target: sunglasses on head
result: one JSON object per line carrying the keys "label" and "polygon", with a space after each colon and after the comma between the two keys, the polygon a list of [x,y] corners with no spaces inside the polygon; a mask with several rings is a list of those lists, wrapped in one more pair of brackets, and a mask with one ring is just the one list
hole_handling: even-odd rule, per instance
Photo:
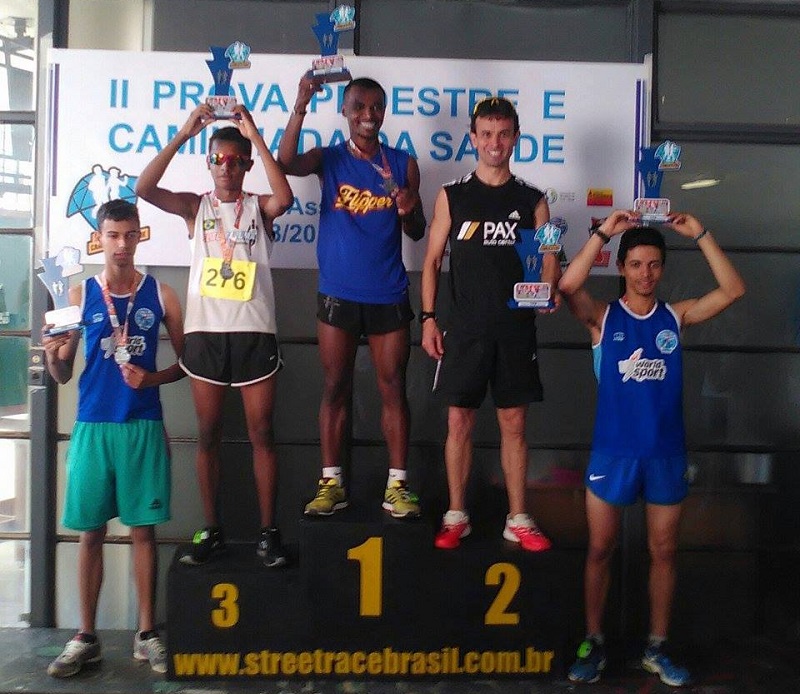
{"label": "sunglasses on head", "polygon": [[473,109],[473,115],[477,114],[479,109],[489,107],[493,108],[502,107],[509,107],[513,109],[513,103],[509,100],[503,97],[486,97],[476,103]]}
{"label": "sunglasses on head", "polygon": [[241,168],[247,166],[252,160],[241,155],[218,153],[220,152],[215,152],[208,155],[206,159],[208,164],[220,166],[227,163],[231,166],[235,166]]}

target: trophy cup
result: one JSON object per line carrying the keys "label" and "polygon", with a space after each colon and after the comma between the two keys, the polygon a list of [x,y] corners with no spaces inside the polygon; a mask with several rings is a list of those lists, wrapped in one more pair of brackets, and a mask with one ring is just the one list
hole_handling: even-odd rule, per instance
{"label": "trophy cup", "polygon": [[559,253],[562,247],[559,241],[562,231],[560,227],[550,221],[535,230],[531,229],[524,229],[518,230],[522,241],[514,245],[522,263],[524,276],[523,281],[515,283],[513,290],[513,297],[507,301],[510,308],[554,308],[554,303],[550,283],[541,281],[542,258],[544,253]]}
{"label": "trophy cup", "polygon": [[213,59],[206,61],[214,81],[214,94],[206,98],[206,103],[214,110],[214,118],[218,120],[228,120],[237,118],[232,109],[237,103],[236,98],[231,92],[231,77],[234,69],[242,69],[250,67],[249,57],[251,49],[248,45],[240,41],[235,41],[226,48],[218,46],[209,46]]}
{"label": "trophy cup", "polygon": [[641,215],[643,223],[663,223],[669,221],[670,207],[670,199],[660,197],[660,188],[665,170],[678,170],[681,165],[679,158],[681,147],[675,143],[670,141],[665,141],[657,147],[642,148],[637,168],[642,178],[645,196],[634,201],[634,211]]}
{"label": "trophy cup", "polygon": [[349,81],[353,78],[344,64],[344,57],[338,53],[339,34],[346,31],[352,31],[355,27],[355,9],[347,5],[339,5],[331,14],[324,13],[316,14],[317,24],[311,27],[320,45],[321,55],[313,61],[312,68],[307,74],[322,83],[342,81]]}
{"label": "trophy cup", "polygon": [[41,259],[43,270],[37,274],[53,299],[54,309],[45,313],[45,323],[54,325],[44,334],[53,335],[77,329],[82,325],[81,307],[69,304],[69,277],[79,273],[83,270],[83,266],[79,264],[80,252],[77,248],[63,247],[56,257],[46,257]]}

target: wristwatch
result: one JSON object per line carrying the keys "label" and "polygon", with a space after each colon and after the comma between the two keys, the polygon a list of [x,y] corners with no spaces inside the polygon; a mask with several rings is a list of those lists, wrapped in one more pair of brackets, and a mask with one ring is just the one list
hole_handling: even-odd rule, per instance
{"label": "wristwatch", "polygon": [[431,319],[436,320],[436,313],[432,311],[421,311],[419,315],[419,321],[422,325],[426,320]]}

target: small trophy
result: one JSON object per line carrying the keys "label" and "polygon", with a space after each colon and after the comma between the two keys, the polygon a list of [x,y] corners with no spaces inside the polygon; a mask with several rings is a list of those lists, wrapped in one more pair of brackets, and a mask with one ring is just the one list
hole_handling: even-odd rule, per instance
{"label": "small trophy", "polygon": [[678,170],[681,165],[679,158],[681,147],[675,143],[670,141],[665,141],[657,147],[642,148],[637,168],[641,176],[644,186],[644,197],[636,199],[634,203],[634,211],[641,215],[643,223],[664,223],[669,221],[670,207],[670,199],[660,198],[660,189],[663,178],[663,172],[669,170]]}
{"label": "small trophy", "polygon": [[524,276],[523,281],[515,283],[513,289],[513,296],[508,302],[508,307],[517,309],[532,308],[538,309],[554,307],[550,283],[541,281],[542,258],[544,253],[559,253],[562,247],[559,241],[563,229],[551,222],[547,222],[536,230],[530,229],[523,229],[519,230],[521,241],[513,245],[522,263]]}
{"label": "small trophy", "polygon": [[250,67],[249,57],[251,50],[248,45],[240,41],[235,41],[226,48],[218,46],[209,46],[213,59],[206,61],[214,81],[214,95],[206,97],[206,103],[214,110],[214,118],[220,120],[228,120],[237,118],[232,109],[237,103],[236,98],[231,92],[231,77],[234,69],[244,69]]}
{"label": "small trophy", "polygon": [[77,329],[82,325],[81,307],[69,304],[69,277],[79,273],[83,270],[83,266],[79,264],[80,252],[77,248],[63,247],[56,257],[46,257],[41,259],[43,270],[38,275],[53,299],[54,309],[45,313],[45,323],[54,325],[45,334],[54,335]]}
{"label": "small trophy", "polygon": [[312,68],[307,74],[318,79],[321,83],[343,81],[350,81],[352,78],[351,74],[344,64],[344,57],[338,53],[339,33],[352,30],[356,27],[355,16],[355,8],[348,5],[339,5],[331,14],[324,13],[316,14],[317,23],[311,27],[320,45],[321,55],[313,61]]}

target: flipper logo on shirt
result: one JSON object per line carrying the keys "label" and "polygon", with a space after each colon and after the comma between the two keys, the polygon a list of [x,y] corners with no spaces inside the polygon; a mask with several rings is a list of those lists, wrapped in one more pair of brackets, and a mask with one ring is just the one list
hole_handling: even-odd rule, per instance
{"label": "flipper logo on shirt", "polygon": [[465,221],[461,226],[457,235],[457,240],[466,241],[470,240],[478,229],[482,229],[483,243],[484,246],[499,246],[514,245],[517,241],[517,235],[516,230],[519,223],[515,221],[503,220],[497,222],[493,221],[485,221],[481,222],[471,221]]}
{"label": "flipper logo on shirt", "polygon": [[387,210],[393,207],[393,198],[388,195],[375,195],[371,190],[365,189],[360,189],[354,186],[346,184],[341,184],[338,190],[338,193],[334,202],[334,209],[342,209],[355,214],[366,214],[370,212]]}
{"label": "flipper logo on shirt", "polygon": [[663,359],[650,359],[642,358],[642,348],[637,348],[628,359],[618,361],[618,370],[622,377],[622,382],[626,382],[631,379],[640,382],[647,381],[664,380],[667,372],[666,365]]}

